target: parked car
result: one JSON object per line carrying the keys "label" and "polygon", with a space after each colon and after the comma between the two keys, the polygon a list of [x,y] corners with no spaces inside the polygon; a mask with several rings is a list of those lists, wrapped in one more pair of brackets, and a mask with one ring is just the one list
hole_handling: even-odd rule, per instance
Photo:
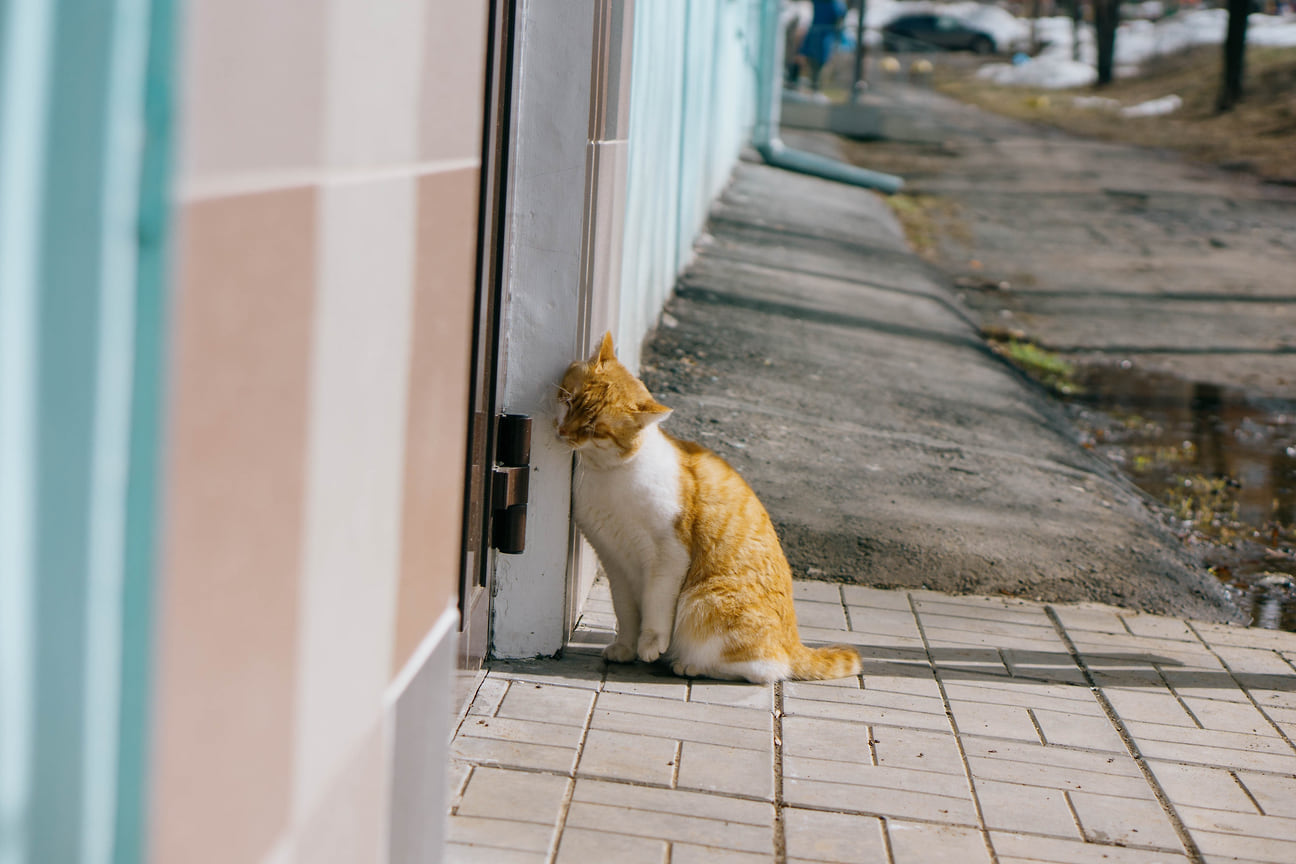
{"label": "parked car", "polygon": [[899,17],[882,27],[883,46],[887,51],[914,50],[970,50],[979,54],[995,53],[996,45],[994,37],[951,16],[934,14],[913,14]]}

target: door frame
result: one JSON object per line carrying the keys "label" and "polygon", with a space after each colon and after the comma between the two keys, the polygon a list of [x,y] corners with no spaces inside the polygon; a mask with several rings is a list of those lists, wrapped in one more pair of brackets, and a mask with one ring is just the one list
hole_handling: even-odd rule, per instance
{"label": "door frame", "polygon": [[509,229],[507,217],[508,170],[512,160],[513,64],[517,0],[491,0],[489,16],[478,221],[478,256],[476,273],[467,457],[465,471],[463,535],[461,547],[459,595],[460,628],[458,664],[461,669],[478,669],[489,652],[494,553],[491,547],[491,471],[495,461],[497,404],[503,385],[500,358],[500,329],[506,299],[502,281],[507,269]]}

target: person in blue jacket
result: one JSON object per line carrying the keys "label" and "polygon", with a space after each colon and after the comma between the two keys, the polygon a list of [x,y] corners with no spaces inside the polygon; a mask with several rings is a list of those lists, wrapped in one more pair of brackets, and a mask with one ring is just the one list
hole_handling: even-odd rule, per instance
{"label": "person in blue jacket", "polygon": [[824,66],[827,62],[839,37],[839,33],[845,14],[845,7],[841,0],[814,0],[812,20],[802,44],[800,53],[805,57],[810,68],[811,88],[818,92],[820,85],[820,75]]}

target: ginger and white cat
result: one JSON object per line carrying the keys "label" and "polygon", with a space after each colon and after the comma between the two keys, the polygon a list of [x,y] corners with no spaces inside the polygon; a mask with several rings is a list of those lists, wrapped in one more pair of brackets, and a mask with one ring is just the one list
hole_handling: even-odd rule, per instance
{"label": "ginger and white cat", "polygon": [[811,649],[800,643],[793,604],[791,571],[767,512],[745,481],[721,458],[700,445],[678,440],[658,429],[671,410],[655,401],[645,386],[615,358],[610,332],[590,360],[573,363],[562,379],[557,434],[579,453],[573,492],[576,524],[594,547],[610,582],[618,633],[603,655],[612,662],[669,660],[675,674],[768,682],[786,679],[826,679],[858,674],[862,665],[857,651],[845,646]]}

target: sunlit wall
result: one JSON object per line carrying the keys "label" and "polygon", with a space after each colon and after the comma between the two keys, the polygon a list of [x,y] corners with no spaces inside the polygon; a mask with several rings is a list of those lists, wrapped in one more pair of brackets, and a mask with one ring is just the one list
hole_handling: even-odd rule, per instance
{"label": "sunlit wall", "polygon": [[688,261],[694,241],[705,222],[710,203],[725,184],[750,133],[754,117],[756,57],[759,41],[757,0],[656,0],[637,4],[635,10],[627,196],[623,248],[619,343],[636,351],[632,359],[637,369],[637,350],[644,334],[654,325],[678,273]]}

